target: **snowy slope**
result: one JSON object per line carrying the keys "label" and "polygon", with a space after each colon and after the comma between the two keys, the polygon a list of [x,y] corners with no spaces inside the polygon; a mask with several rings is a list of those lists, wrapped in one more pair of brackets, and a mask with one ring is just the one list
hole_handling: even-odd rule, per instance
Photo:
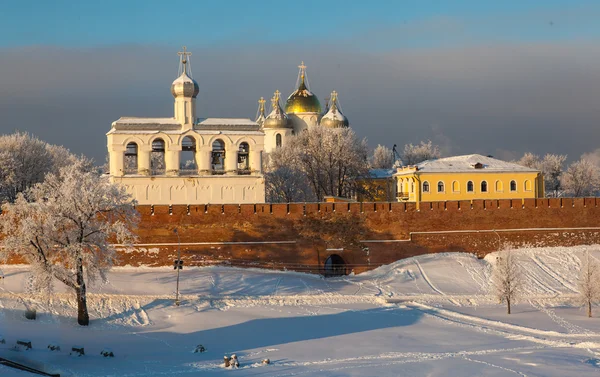
{"label": "snowy slope", "polygon": [[[391,376],[404,375],[427,376],[572,376],[600,372],[600,320],[585,318],[585,312],[572,305],[576,293],[578,273],[585,251],[600,259],[600,245],[567,248],[520,249],[514,252],[524,268],[526,293],[509,317],[487,292],[494,253],[482,261],[468,254],[455,253],[428,255],[405,259],[360,275],[329,279],[301,273],[215,267],[184,269],[181,275],[182,306],[173,306],[175,271],[165,268],[115,268],[109,275],[109,283],[92,287],[89,295],[92,324],[88,329],[75,325],[75,298],[60,285],[50,299],[23,294],[27,266],[0,266],[6,279],[0,280],[0,333],[8,342],[0,345],[0,357],[23,361],[66,376],[146,376],[201,375],[330,376]],[[223,355],[233,353],[240,357],[241,369],[237,371],[221,368]],[[38,321],[28,321],[23,316],[24,302],[33,302],[38,306]],[[35,348],[30,351],[16,351],[11,348],[19,338],[31,339]],[[69,355],[70,347],[76,344],[87,348],[84,357]],[[0,376],[21,376],[26,374],[0,366]],[[112,348],[116,358],[104,358],[99,354],[103,347]],[[53,341],[62,345],[62,352],[51,352],[45,347]],[[209,350],[201,354],[192,352],[199,343]],[[271,360],[270,366],[260,364],[265,357]]]}

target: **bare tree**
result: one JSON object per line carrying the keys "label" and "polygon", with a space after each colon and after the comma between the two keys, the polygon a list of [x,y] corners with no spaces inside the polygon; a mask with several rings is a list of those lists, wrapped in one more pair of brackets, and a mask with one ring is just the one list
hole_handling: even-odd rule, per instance
{"label": "bare tree", "polygon": [[89,325],[86,292],[86,280],[92,282],[99,277],[105,280],[105,273],[109,270],[116,258],[116,252],[112,242],[126,244],[135,240],[131,229],[137,224],[138,218],[130,197],[123,188],[101,178],[97,171],[88,171],[89,161],[79,160],[73,165],[61,168],[58,174],[50,173],[43,182],[36,185],[27,192],[27,201],[23,194],[18,195],[14,204],[7,203],[2,206],[4,214],[0,218],[0,228],[4,237],[1,242],[0,256],[3,260],[12,255],[23,258],[32,268],[32,283],[39,291],[52,292],[54,279],[60,281],[76,293],[78,310],[78,324]]}
{"label": "bare tree", "polygon": [[579,197],[592,195],[600,189],[600,168],[589,161],[583,158],[578,161],[572,163],[562,175],[561,180],[562,189],[566,192],[576,197]]}
{"label": "bare tree", "polygon": [[427,142],[422,141],[419,145],[408,144],[404,146],[404,149],[401,158],[404,165],[414,165],[426,160],[441,158],[441,153],[438,146],[433,144],[429,139]]}
{"label": "bare tree", "polygon": [[285,167],[294,169],[305,176],[314,197],[320,201],[325,196],[332,196],[349,197],[355,187],[356,178],[368,176],[368,164],[367,160],[368,150],[366,140],[359,140],[350,128],[341,128],[333,129],[321,127],[311,127],[293,138],[284,146],[271,153],[270,158],[269,169],[276,169]]}
{"label": "bare tree", "polygon": [[506,301],[507,307],[507,314],[511,314],[511,305],[519,296],[522,284],[522,277],[518,262],[508,247],[504,247],[504,249],[498,253],[495,264],[493,268],[491,284],[492,293],[498,298],[501,303]]}
{"label": "bare tree", "polygon": [[378,144],[374,151],[371,166],[374,169],[391,169],[393,166],[395,161],[392,150],[384,146]]}
{"label": "bare tree", "polygon": [[266,198],[268,202],[275,203],[305,202],[315,200],[312,189],[310,187],[306,175],[301,171],[295,168],[285,166],[265,172],[265,182]]}
{"label": "bare tree", "polygon": [[586,258],[582,266],[581,273],[578,284],[579,290],[579,303],[583,306],[587,306],[588,312],[588,317],[592,318],[592,305],[600,301],[600,267],[597,260],[589,255],[589,250],[586,253]]}

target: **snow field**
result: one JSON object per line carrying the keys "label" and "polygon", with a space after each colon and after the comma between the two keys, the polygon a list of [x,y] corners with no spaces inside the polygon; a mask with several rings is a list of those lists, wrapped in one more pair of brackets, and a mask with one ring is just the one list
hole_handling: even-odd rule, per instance
{"label": "snow field", "polygon": [[[328,279],[300,273],[219,267],[185,268],[181,275],[182,306],[174,307],[175,274],[170,268],[114,268],[107,283],[91,287],[88,297],[92,324],[87,328],[76,326],[75,296],[59,285],[52,297],[38,297],[23,293],[28,266],[1,266],[5,279],[0,280],[0,333],[8,342],[0,345],[0,357],[23,362],[66,376],[148,376],[197,375],[332,376],[391,376],[404,375],[427,376],[574,376],[600,372],[600,320],[587,318],[584,311],[573,305],[581,263],[587,250],[596,258],[600,258],[600,245],[566,248],[525,248],[513,251],[525,273],[525,292],[509,317],[488,291],[494,253],[481,260],[469,254],[446,253],[409,258],[360,275]],[[23,317],[24,302],[36,302],[39,319],[30,322]],[[222,369],[222,357],[237,354],[241,364],[238,370]],[[18,338],[32,339],[34,350],[17,352],[11,349]],[[86,355],[82,357],[68,355],[73,344],[85,345]],[[25,374],[0,365],[0,376],[21,376]],[[99,353],[106,347],[114,351],[115,358],[104,358]],[[62,352],[48,352],[46,345],[60,343]],[[208,348],[206,353],[193,353],[198,343]],[[270,366],[260,363],[265,358],[272,360]]]}

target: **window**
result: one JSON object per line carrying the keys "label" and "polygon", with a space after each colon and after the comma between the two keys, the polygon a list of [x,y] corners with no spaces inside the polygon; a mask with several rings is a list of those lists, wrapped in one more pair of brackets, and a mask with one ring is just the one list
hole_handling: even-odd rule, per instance
{"label": "window", "polygon": [[414,193],[415,189],[415,185],[414,182],[415,181],[411,182],[411,193]]}
{"label": "window", "polygon": [[282,138],[281,134],[276,134],[276,147],[278,148],[282,146]]}
{"label": "window", "polygon": [[460,191],[460,185],[458,181],[453,181],[452,184],[452,191],[456,193],[459,193]]}
{"label": "window", "polygon": [[244,142],[240,144],[238,152],[238,162],[237,160],[238,165],[237,166],[239,175],[240,174],[249,174],[249,147],[248,143]]}
{"label": "window", "polygon": [[501,181],[499,180],[498,179],[495,183],[495,191],[498,192],[503,192],[503,185]]}
{"label": "window", "polygon": [[474,185],[472,181],[468,181],[467,186],[467,192],[474,192]]}
{"label": "window", "polygon": [[225,143],[221,140],[218,139],[213,142],[212,146],[211,167],[214,174],[223,174],[225,171]]}
{"label": "window", "polygon": [[138,147],[136,143],[132,142],[127,144],[126,149],[124,156],[124,171],[123,169],[124,174],[138,174]]}
{"label": "window", "polygon": [[482,181],[481,184],[481,192],[487,192],[488,188],[487,182],[486,181]]}
{"label": "window", "polygon": [[525,180],[524,185],[524,190],[527,191],[532,191],[532,185],[530,180]]}
{"label": "window", "polygon": [[423,187],[422,191],[427,193],[430,192],[430,187],[428,182],[426,181],[424,182],[423,183]]}
{"label": "window", "polygon": [[180,156],[180,174],[197,174],[196,155],[196,143],[194,137],[186,136],[182,141],[182,148]]}
{"label": "window", "polygon": [[441,181],[439,181],[437,185],[437,191],[440,192],[444,192],[444,183]]}
{"label": "window", "polygon": [[163,140],[158,138],[152,142],[151,161],[151,171],[152,175],[161,175],[165,173],[165,144]]}
{"label": "window", "polygon": [[516,181],[512,180],[510,183],[510,191],[512,192],[516,192],[517,190],[517,185]]}

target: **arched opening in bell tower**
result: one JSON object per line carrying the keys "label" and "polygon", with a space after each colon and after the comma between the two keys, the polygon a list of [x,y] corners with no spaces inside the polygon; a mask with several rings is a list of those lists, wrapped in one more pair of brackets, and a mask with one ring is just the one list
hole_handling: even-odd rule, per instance
{"label": "arched opening in bell tower", "polygon": [[225,144],[222,140],[218,139],[213,142],[212,146],[211,159],[211,166],[213,174],[225,174]]}
{"label": "arched opening in bell tower", "polygon": [[165,143],[162,139],[158,138],[152,142],[151,161],[151,169],[152,175],[164,175],[166,170],[165,157]]}
{"label": "arched opening in bell tower", "polygon": [[124,156],[124,174],[138,174],[138,146],[135,142],[131,142],[127,144]]}
{"label": "arched opening in bell tower", "polygon": [[180,175],[192,175],[197,174],[196,153],[196,142],[194,138],[190,136],[186,136],[182,141],[182,148],[180,158]]}

